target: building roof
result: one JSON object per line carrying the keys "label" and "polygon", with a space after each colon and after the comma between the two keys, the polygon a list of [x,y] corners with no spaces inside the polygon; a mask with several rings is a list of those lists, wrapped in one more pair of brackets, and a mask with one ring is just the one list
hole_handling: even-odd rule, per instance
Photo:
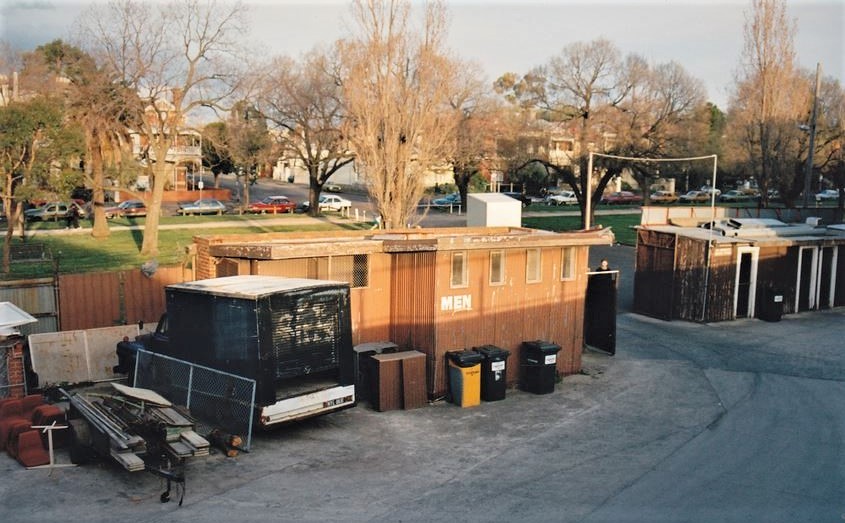
{"label": "building roof", "polygon": [[341,285],[348,285],[344,282],[273,276],[249,275],[232,276],[193,281],[169,285],[167,289],[176,289],[184,291],[208,294],[219,296],[243,299],[253,299],[281,292]]}
{"label": "building roof", "polygon": [[829,244],[845,244],[845,231],[838,226],[822,227],[806,224],[788,224],[772,219],[734,219],[718,220],[712,229],[708,227],[695,227],[668,225],[648,226],[641,226],[640,228],[654,231],[670,233],[685,237],[722,244],[737,243],[758,245],[779,246]]}
{"label": "building roof", "polygon": [[379,252],[411,252],[469,250],[499,248],[534,248],[567,246],[611,245],[615,239],[610,229],[599,229],[559,233],[520,227],[472,227],[468,228],[441,228],[333,232],[311,233],[273,233],[250,235],[205,236],[210,242],[209,253],[215,257],[261,259],[280,259],[318,256],[364,254]]}

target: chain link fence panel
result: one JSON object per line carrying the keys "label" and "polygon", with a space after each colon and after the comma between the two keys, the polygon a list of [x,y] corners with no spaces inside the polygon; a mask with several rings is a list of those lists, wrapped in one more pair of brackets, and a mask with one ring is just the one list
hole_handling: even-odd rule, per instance
{"label": "chain link fence panel", "polygon": [[254,380],[143,350],[138,350],[135,371],[135,386],[154,390],[172,402],[184,406],[202,423],[229,433],[242,436],[245,442],[243,448],[250,449],[253,422],[255,393],[256,384]]}

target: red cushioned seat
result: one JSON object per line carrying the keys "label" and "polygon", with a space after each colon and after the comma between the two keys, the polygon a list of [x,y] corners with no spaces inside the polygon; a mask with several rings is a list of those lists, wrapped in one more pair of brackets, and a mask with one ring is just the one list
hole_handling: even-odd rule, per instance
{"label": "red cushioned seat", "polygon": [[12,423],[6,443],[5,448],[6,452],[14,459],[17,455],[17,447],[20,434],[24,432],[32,429],[30,422],[26,420],[20,420]]}
{"label": "red cushioned seat", "polygon": [[34,410],[31,418],[34,425],[48,425],[54,421],[64,424],[65,418],[65,414],[62,409],[54,405],[48,404],[37,406]]}
{"label": "red cushioned seat", "polygon": [[0,449],[5,449],[11,427],[14,422],[23,420],[28,423],[29,421],[22,417],[21,406],[21,400],[15,399],[4,403],[0,408]]}
{"label": "red cushioned seat", "polygon": [[0,406],[0,421],[10,417],[21,417],[22,413],[22,403],[20,399],[14,398],[10,398],[3,402]]}
{"label": "red cushioned seat", "polygon": [[29,419],[31,419],[33,413],[36,408],[37,407],[44,404],[44,400],[42,394],[31,394],[33,395],[28,395],[21,399],[21,405],[22,417]]}
{"label": "red cushioned seat", "polygon": [[23,466],[30,467],[49,464],[50,460],[48,451],[43,447],[39,431],[34,429],[21,433],[18,438],[17,452],[17,459]]}

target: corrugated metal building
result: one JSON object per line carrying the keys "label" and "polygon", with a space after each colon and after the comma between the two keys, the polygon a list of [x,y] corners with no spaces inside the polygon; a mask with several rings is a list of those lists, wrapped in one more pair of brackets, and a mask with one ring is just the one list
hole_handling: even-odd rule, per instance
{"label": "corrugated metal building", "polygon": [[614,236],[608,231],[560,233],[508,227],[478,228],[417,229],[390,231],[358,231],[210,236],[194,238],[196,279],[239,274],[262,274],[339,280],[351,283],[353,343],[390,340],[405,348],[417,350],[427,355],[427,391],[432,398],[444,394],[447,388],[445,352],[490,344],[512,351],[507,373],[509,384],[517,382],[519,350],[523,340],[547,339],[561,346],[557,364],[559,373],[568,374],[580,371],[589,245],[611,245]]}
{"label": "corrugated metal building", "polygon": [[717,221],[713,228],[655,225],[643,226],[638,229],[633,311],[667,320],[677,319],[710,322],[762,316],[771,306],[780,307],[785,314],[845,305],[845,232],[833,227],[818,227],[806,224],[789,225],[773,219],[730,219]]}

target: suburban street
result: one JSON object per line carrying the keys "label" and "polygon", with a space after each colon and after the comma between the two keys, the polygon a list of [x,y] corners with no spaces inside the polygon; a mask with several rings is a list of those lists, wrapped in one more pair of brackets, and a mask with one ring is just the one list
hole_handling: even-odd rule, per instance
{"label": "suburban street", "polygon": [[0,516],[6,522],[78,520],[91,521],[460,521],[683,522],[742,521],[799,522],[841,521],[845,513],[845,359],[842,340],[845,310],[838,309],[786,316],[777,324],[750,319],[714,324],[660,321],[629,312],[633,248],[615,246],[596,249],[591,258],[608,257],[621,274],[616,357],[585,352],[583,373],[564,378],[553,394],[540,396],[509,389],[507,399],[464,410],[441,400],[421,409],[378,413],[366,405],[255,436],[251,452],[231,459],[217,454],[190,463],[183,505],[158,502],[165,485],[151,474],[128,472],[109,464],[54,470],[25,470],[4,454],[0,460]]}

